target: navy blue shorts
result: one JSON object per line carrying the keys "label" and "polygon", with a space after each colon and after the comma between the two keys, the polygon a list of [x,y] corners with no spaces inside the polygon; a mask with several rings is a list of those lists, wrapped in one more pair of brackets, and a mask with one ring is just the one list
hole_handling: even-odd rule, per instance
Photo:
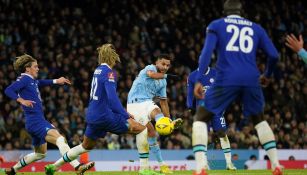
{"label": "navy blue shorts", "polygon": [[213,85],[212,87],[207,90],[205,97],[205,102],[204,107],[209,111],[218,116],[224,112],[225,110],[232,102],[238,98],[241,100],[242,104],[243,114],[245,117],[249,117],[252,115],[257,115],[263,113],[265,103],[263,93],[261,87],[257,87],[235,86],[226,86],[228,87],[217,86]]}
{"label": "navy blue shorts", "polygon": [[46,143],[45,138],[47,134],[47,132],[51,129],[55,129],[53,125],[47,121],[45,120],[41,120],[43,121],[35,121],[26,123],[26,128],[27,132],[31,135],[32,139],[32,145],[36,147],[41,145],[45,143]]}
{"label": "navy blue shorts", "polygon": [[110,132],[116,134],[122,134],[127,133],[128,129],[128,117],[123,115],[117,114],[113,114],[115,115],[107,117],[100,123],[87,123],[86,131],[85,132],[85,136],[94,140],[97,140],[98,138],[102,138],[107,134],[105,133]]}
{"label": "navy blue shorts", "polygon": [[[218,131],[221,130],[226,131],[227,127],[225,119],[223,115],[224,114],[224,110],[223,113],[216,115],[216,114],[214,115],[212,120],[206,124],[208,124],[208,131],[212,126],[212,128],[214,131]],[[203,98],[202,100],[198,100],[197,105],[200,106],[205,107],[205,101]]]}

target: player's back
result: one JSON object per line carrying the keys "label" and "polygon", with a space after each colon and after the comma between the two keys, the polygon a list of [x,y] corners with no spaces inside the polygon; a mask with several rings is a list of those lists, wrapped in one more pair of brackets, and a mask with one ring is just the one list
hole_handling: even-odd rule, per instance
{"label": "player's back", "polygon": [[216,84],[229,86],[230,85],[255,86],[259,86],[258,79],[260,74],[256,64],[256,57],[257,49],[264,49],[266,53],[276,56],[277,52],[274,46],[270,52],[269,50],[272,46],[266,42],[269,40],[263,28],[257,24],[250,21],[246,19],[236,15],[231,15],[214,21],[207,27],[207,32],[213,32],[217,37],[216,50],[218,55],[217,66],[216,64],[217,71]]}
{"label": "player's back", "polygon": [[98,66],[94,72],[91,84],[91,88],[89,105],[87,110],[86,119],[87,123],[96,123],[103,122],[104,118],[110,115],[112,115],[112,111],[108,100],[108,97],[106,89],[106,83],[110,82],[112,83],[116,83],[115,80],[115,74],[112,69],[107,66],[109,65],[103,64],[99,66]]}

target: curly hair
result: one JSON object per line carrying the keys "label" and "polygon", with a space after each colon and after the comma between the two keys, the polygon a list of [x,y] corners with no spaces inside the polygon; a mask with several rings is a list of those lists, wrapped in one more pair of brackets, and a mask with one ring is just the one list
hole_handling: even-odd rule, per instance
{"label": "curly hair", "polygon": [[14,68],[17,72],[25,72],[27,67],[31,67],[32,63],[32,62],[36,62],[38,61],[31,56],[26,54],[25,54],[17,57],[16,58],[16,59],[13,64]]}
{"label": "curly hair", "polygon": [[108,65],[113,66],[117,63],[115,62],[120,62],[120,59],[118,54],[117,54],[115,49],[113,45],[111,44],[103,44],[102,46],[97,48],[98,54],[98,62],[99,64],[103,63],[107,63]]}

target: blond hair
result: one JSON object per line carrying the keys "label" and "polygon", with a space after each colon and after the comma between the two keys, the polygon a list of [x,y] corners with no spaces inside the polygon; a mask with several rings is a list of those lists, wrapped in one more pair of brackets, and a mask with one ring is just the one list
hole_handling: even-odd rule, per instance
{"label": "blond hair", "polygon": [[113,66],[117,63],[115,62],[120,62],[120,60],[119,56],[116,52],[114,46],[111,44],[103,44],[102,46],[97,48],[98,54],[98,62],[99,64],[106,63],[111,66]]}
{"label": "blond hair", "polygon": [[17,57],[16,58],[16,59],[13,64],[15,70],[19,72],[25,72],[27,67],[31,67],[32,63],[32,62],[36,62],[38,61],[31,56],[27,54],[25,54]]}

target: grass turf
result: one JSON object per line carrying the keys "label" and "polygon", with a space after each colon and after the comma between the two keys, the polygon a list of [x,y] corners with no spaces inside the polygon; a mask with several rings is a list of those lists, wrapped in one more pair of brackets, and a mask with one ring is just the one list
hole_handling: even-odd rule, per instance
{"label": "grass turf", "polygon": [[[272,174],[271,171],[267,170],[239,170],[235,171],[219,170],[212,170],[207,172],[210,175],[270,175]],[[138,175],[138,173],[136,172],[87,172],[86,175]],[[298,169],[295,170],[284,170],[284,175],[307,175],[307,170]],[[174,175],[192,175],[192,171],[176,171],[175,170]],[[23,172],[25,173],[20,172],[22,173],[18,173],[18,175],[44,175],[44,173],[43,172],[35,173]],[[73,172],[58,172],[54,175],[75,175],[75,173]]]}

